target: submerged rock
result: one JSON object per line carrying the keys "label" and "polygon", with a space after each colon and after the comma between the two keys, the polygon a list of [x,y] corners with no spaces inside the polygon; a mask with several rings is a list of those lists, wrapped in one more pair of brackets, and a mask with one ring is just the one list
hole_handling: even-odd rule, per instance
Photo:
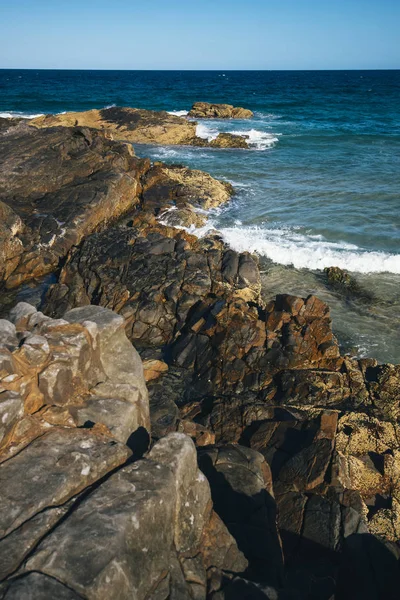
{"label": "submerged rock", "polygon": [[254,115],[251,110],[240,107],[235,107],[228,104],[215,104],[203,102],[196,102],[192,107],[189,113],[189,117],[200,118],[212,118],[245,119],[252,118]]}

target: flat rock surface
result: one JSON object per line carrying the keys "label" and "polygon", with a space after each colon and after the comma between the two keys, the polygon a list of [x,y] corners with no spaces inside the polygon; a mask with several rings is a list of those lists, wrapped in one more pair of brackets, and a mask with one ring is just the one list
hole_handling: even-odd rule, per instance
{"label": "flat rock surface", "polygon": [[[130,454],[128,449],[112,440],[94,435],[83,429],[54,429],[33,442],[20,453],[0,465],[0,536],[5,536],[37,513],[48,507],[61,505],[126,460]],[[29,472],[29,479],[25,476]]]}
{"label": "flat rock surface", "polygon": [[196,124],[185,119],[168,113],[164,111],[151,111],[142,109],[123,107],[112,107],[99,110],[95,109],[83,112],[73,112],[57,115],[49,115],[32,119],[30,123],[35,127],[48,127],[57,126],[72,127],[77,125],[106,131],[113,139],[138,143],[161,144],[192,144],[196,137]]}
{"label": "flat rock surface", "polygon": [[0,276],[6,279],[8,287],[13,287],[28,279],[41,276],[53,270],[69,249],[97,227],[119,216],[138,203],[139,178],[145,162],[134,157],[132,149],[127,145],[109,141],[102,133],[81,128],[51,128],[41,130],[22,124],[1,135],[0,188],[0,255],[5,259],[0,268]]}

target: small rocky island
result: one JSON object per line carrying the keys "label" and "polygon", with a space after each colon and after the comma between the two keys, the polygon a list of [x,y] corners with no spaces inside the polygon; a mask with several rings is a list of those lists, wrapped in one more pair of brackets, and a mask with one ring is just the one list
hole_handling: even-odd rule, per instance
{"label": "small rocky island", "polygon": [[[398,599],[400,546],[400,367],[342,355],[331,327],[329,307],[315,296],[300,298],[282,293],[269,303],[263,301],[257,256],[230,250],[216,232],[200,239],[190,234],[182,226],[205,223],[205,209],[228,202],[235,190],[205,173],[136,157],[131,143],[195,143],[195,126],[187,119],[135,109],[108,109],[36,118],[31,123],[3,118],[0,123],[0,432],[0,600],[231,600]],[[36,306],[22,301],[28,285],[38,290]],[[330,277],[347,282],[346,276],[333,269]]]}
{"label": "small rocky island", "polygon": [[[83,112],[69,112],[56,115],[44,115],[31,120],[30,124],[38,128],[47,128],[55,126],[62,126],[66,127],[81,126],[102,130],[107,133],[110,139],[147,144],[180,145],[186,145],[219,148],[245,148],[249,147],[244,137],[236,134],[221,133],[214,139],[210,141],[198,136],[196,132],[198,122],[163,111],[154,111],[125,107],[110,107],[99,110],[95,109]],[[236,108],[230,105],[213,105],[205,103],[196,103],[189,113],[189,117],[203,118],[245,119],[253,117],[252,112],[242,108]]]}

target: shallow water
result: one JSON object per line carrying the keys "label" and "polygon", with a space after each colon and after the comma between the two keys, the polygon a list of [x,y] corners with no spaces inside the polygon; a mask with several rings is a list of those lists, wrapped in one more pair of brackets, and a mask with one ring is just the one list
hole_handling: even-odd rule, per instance
{"label": "shallow water", "polygon": [[[258,253],[269,271],[263,278],[265,294],[288,292],[301,294],[316,293],[330,302],[335,330],[345,349],[356,354],[374,356],[381,361],[400,362],[400,326],[400,71],[293,72],[134,72],[0,71],[0,112],[24,115],[101,107],[114,104],[166,110],[183,115],[196,100],[226,102],[251,108],[255,113],[254,119],[243,121],[201,121],[197,134],[210,139],[223,130],[246,135],[252,150],[216,150],[201,148],[135,146],[137,154],[168,162],[176,162],[202,169],[233,183],[237,193],[228,206],[210,214],[210,225],[219,229],[227,242],[234,248]],[[326,288],[322,270],[328,266],[338,266],[349,270],[374,297],[372,303],[346,299]]]}

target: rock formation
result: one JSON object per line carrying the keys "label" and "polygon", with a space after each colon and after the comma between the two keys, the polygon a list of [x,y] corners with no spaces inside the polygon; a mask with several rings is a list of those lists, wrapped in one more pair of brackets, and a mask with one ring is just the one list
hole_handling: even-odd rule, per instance
{"label": "rock formation", "polygon": [[81,112],[69,112],[62,114],[41,116],[31,120],[30,125],[40,128],[45,128],[57,126],[69,127],[80,126],[102,130],[114,140],[126,141],[146,144],[183,145],[192,144],[196,138],[196,123],[175,115],[170,114],[164,111],[150,111],[142,109],[123,107],[111,107],[102,109],[97,109]]}
{"label": "rock formation", "polygon": [[[153,111],[124,107],[112,107],[99,110],[95,109],[82,112],[69,112],[61,114],[40,116],[29,121],[29,125],[38,128],[49,128],[62,126],[70,128],[79,126],[103,131],[109,139],[127,142],[145,144],[180,145],[189,145],[218,148],[249,148],[243,136],[221,132],[212,142],[197,136],[196,131],[197,122],[163,111]],[[253,113],[245,109],[232,107],[228,105],[208,105],[204,103],[198,103],[204,107],[203,112],[199,109],[199,118],[251,118]],[[197,116],[193,113],[193,108],[189,116]]]}
{"label": "rock formation", "polygon": [[[266,304],[262,298],[257,257],[229,249],[215,232],[199,239],[181,227],[203,225],[206,209],[228,201],[232,188],[199,171],[137,159],[128,145],[110,140],[102,131],[78,127],[37,129],[19,122],[0,127],[3,151],[0,181],[0,278],[10,287],[52,271],[55,279],[42,300],[40,312],[28,303],[17,303],[5,319],[0,319],[0,600],[109,600],[235,600],[250,599],[393,600],[398,597],[400,548],[400,367],[342,355],[331,327],[329,307],[313,295],[303,298],[282,294]],[[335,269],[326,274],[346,286],[349,280]]]}
{"label": "rock formation", "polygon": [[192,221],[198,218],[192,207],[210,208],[228,200],[233,191],[229,184],[218,182],[206,173],[181,167],[151,166],[150,161],[135,157],[131,145],[111,141],[101,132],[80,127],[35,129],[23,123],[4,131],[1,137],[2,151],[0,161],[0,282],[5,281],[8,288],[13,288],[30,279],[40,277],[55,270],[63,257],[86,236],[140,205],[156,214],[166,209],[191,207]]}
{"label": "rock formation", "polygon": [[241,107],[237,107],[227,104],[215,104],[204,102],[196,102],[192,107],[189,113],[189,117],[200,118],[204,118],[208,119],[212,118],[227,119],[248,119],[253,117],[254,115],[252,111]]}

